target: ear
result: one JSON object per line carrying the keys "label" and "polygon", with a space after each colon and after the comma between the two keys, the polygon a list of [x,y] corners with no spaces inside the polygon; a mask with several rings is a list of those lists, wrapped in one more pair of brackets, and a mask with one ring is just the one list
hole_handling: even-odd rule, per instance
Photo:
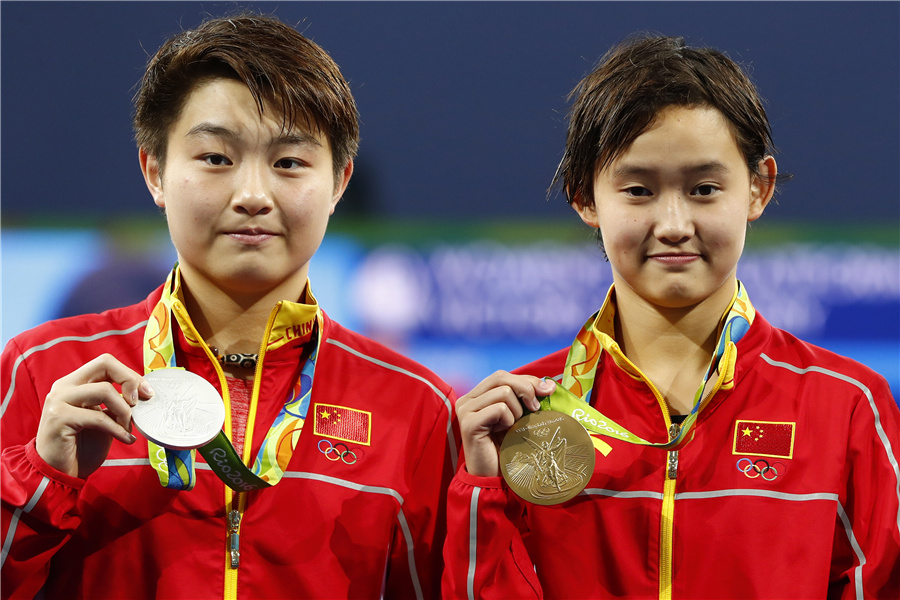
{"label": "ear", "polygon": [[343,170],[340,179],[336,183],[332,200],[329,214],[333,214],[338,203],[347,187],[353,172],[354,166],[353,160],[348,160],[348,161]]}
{"label": "ear", "polygon": [[748,221],[754,221],[761,217],[768,204],[773,197],[775,192],[775,181],[777,173],[777,165],[773,156],[766,156],[758,163],[758,174],[753,174],[751,178],[750,199],[750,203],[748,217]]}
{"label": "ear", "polygon": [[154,203],[160,208],[165,209],[165,202],[162,184],[162,177],[160,165],[156,157],[148,154],[145,149],[139,148],[139,159],[141,170],[148,188],[154,200]]}
{"label": "ear", "polygon": [[571,206],[576,211],[583,222],[592,228],[599,229],[599,223],[593,201],[589,206],[580,192],[575,192],[572,196]]}

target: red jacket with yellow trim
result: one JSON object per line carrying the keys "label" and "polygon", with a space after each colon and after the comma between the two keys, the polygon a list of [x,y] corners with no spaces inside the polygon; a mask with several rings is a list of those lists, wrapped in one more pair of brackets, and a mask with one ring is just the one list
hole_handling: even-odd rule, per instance
{"label": "red jacket with yellow trim", "polygon": [[[557,506],[540,506],[522,502],[500,479],[470,476],[462,464],[449,492],[444,584],[445,598],[742,598],[900,598],[900,489],[898,466],[900,415],[885,380],[863,365],[801,341],[772,326],[758,314],[748,333],[738,342],[734,389],[719,391],[699,416],[693,439],[678,452],[674,485],[666,486],[668,452],[604,437],[613,449],[606,458],[596,452],[596,467],[583,493]],[[667,442],[668,420],[647,383],[629,376],[604,351],[595,382],[591,403],[609,418],[651,442]],[[565,349],[519,369],[521,373],[559,378],[568,353]]]}
{"label": "red jacket with yellow trim", "polygon": [[[236,582],[236,598],[435,597],[439,595],[446,490],[455,470],[458,440],[452,389],[424,367],[325,318],[308,419],[283,479],[273,488],[248,493],[240,531],[240,567],[234,572],[227,567],[226,487],[201,463],[193,491],[163,489],[149,462],[147,441],[135,430],[138,441],[129,446],[115,441],[104,465],[85,481],[69,477],[43,463],[33,445],[44,399],[54,381],[103,353],[110,353],[137,372],[142,372],[142,344],[145,322],[160,296],[161,287],[143,303],[111,311],[50,322],[13,339],[2,354],[2,598],[31,598],[43,588],[45,598],[223,598]],[[287,344],[266,354],[252,450],[254,457],[299,373],[301,348]],[[323,454],[328,438],[315,434],[312,418],[316,403],[370,412],[371,443],[344,442],[357,458],[355,463]],[[213,366],[201,347],[189,345],[179,331],[175,337],[178,364],[220,386]]]}

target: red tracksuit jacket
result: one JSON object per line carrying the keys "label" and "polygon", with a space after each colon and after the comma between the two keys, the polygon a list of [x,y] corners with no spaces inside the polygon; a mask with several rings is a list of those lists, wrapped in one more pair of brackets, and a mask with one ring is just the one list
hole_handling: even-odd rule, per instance
{"label": "red tracksuit jacket", "polygon": [[[35,452],[34,440],[43,401],[53,382],[106,351],[141,373],[143,328],[161,293],[159,289],[140,305],[48,323],[14,338],[2,354],[2,597],[31,598],[43,587],[46,598],[263,598],[436,597],[439,593],[446,489],[455,469],[458,442],[451,389],[428,370],[325,317],[309,415],[319,403],[370,412],[370,445],[346,441],[357,457],[355,464],[330,459],[320,451],[328,438],[316,435],[309,416],[283,480],[272,488],[236,495],[201,464],[193,491],[163,489],[149,463],[147,442],[136,432],[138,441],[131,446],[115,442],[104,465],[84,482],[51,469]],[[300,371],[300,349],[287,344],[266,354],[252,443],[253,457]],[[179,330],[175,337],[178,363],[220,387],[212,362],[200,347],[189,344]],[[226,513],[231,508],[241,510],[240,567],[228,567]],[[273,335],[284,335],[292,323],[276,322]]]}
{"label": "red tracksuit jacket", "polygon": [[[449,598],[673,598],[677,599],[900,598],[900,485],[898,475],[900,416],[885,380],[863,365],[801,341],[770,325],[758,313],[748,333],[738,342],[734,388],[718,392],[700,414],[692,440],[676,454],[676,469],[669,476],[669,452],[603,437],[613,448],[606,458],[597,452],[595,470],[584,492],[556,507],[521,502],[500,478],[471,477],[462,466],[451,484],[448,503],[448,537],[445,549],[444,597]],[[623,357],[603,351],[591,403],[614,421],[651,442],[667,442],[670,419],[648,382],[631,376],[620,365]],[[565,349],[519,369],[521,373],[559,378],[566,359]]]}

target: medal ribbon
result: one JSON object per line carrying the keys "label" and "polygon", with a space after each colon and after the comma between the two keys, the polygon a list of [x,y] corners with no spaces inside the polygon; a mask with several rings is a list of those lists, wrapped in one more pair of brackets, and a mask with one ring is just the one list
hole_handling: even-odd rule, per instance
{"label": "medal ribbon", "polygon": [[[568,354],[562,380],[551,395],[541,399],[541,410],[553,410],[570,415],[593,434],[610,437],[630,443],[651,446],[666,450],[676,449],[686,443],[699,414],[717,390],[733,388],[736,344],[748,330],[754,319],[755,312],[743,285],[738,281],[735,293],[722,321],[720,336],[705,376],[695,395],[693,408],[683,422],[676,436],[666,443],[652,443],[634,434],[590,405],[590,397],[602,351],[606,347],[618,353],[624,363],[623,368],[633,376],[646,379],[640,372],[621,352],[610,334],[613,330],[613,313],[609,308],[612,289],[603,308],[589,318],[575,339]],[[592,436],[595,445],[605,456],[612,449],[609,445]]]}
{"label": "medal ribbon", "polygon": [[[226,485],[239,492],[265,488],[277,484],[282,477],[298,441],[309,408],[316,361],[321,340],[322,316],[315,299],[309,292],[310,305],[298,305],[307,316],[311,315],[313,351],[302,368],[299,378],[290,391],[287,400],[272,424],[257,455],[252,469],[246,466],[223,431],[199,451],[211,469]],[[180,273],[177,264],[166,281],[161,298],[152,312],[144,336],[144,357],[145,373],[164,368],[177,368],[172,323],[176,310],[183,307],[177,297],[180,290]],[[165,448],[148,441],[150,463],[156,471],[163,487],[181,490],[191,490],[195,483],[194,450],[176,450]],[[267,340],[276,311],[272,311],[266,333]],[[196,339],[200,339],[195,330],[191,332]],[[259,360],[262,365],[264,351]]]}

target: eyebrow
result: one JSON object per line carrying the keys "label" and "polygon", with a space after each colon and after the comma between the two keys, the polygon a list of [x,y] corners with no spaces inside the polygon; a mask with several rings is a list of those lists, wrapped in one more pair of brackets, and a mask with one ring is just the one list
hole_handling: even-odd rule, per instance
{"label": "eyebrow", "polygon": [[[234,141],[240,140],[240,135],[235,131],[227,127],[208,122],[203,122],[194,126],[186,133],[185,137],[191,137],[207,135],[226,139]],[[269,147],[282,146],[305,146],[322,147],[321,142],[313,136],[297,133],[283,133],[269,140]]]}
{"label": "eyebrow", "polygon": [[[729,170],[725,164],[719,161],[714,160],[708,162],[695,165],[682,169],[683,173],[692,175],[711,174],[720,174],[727,173]],[[612,174],[614,178],[651,175],[657,172],[655,168],[629,164],[626,163],[615,168]]]}

